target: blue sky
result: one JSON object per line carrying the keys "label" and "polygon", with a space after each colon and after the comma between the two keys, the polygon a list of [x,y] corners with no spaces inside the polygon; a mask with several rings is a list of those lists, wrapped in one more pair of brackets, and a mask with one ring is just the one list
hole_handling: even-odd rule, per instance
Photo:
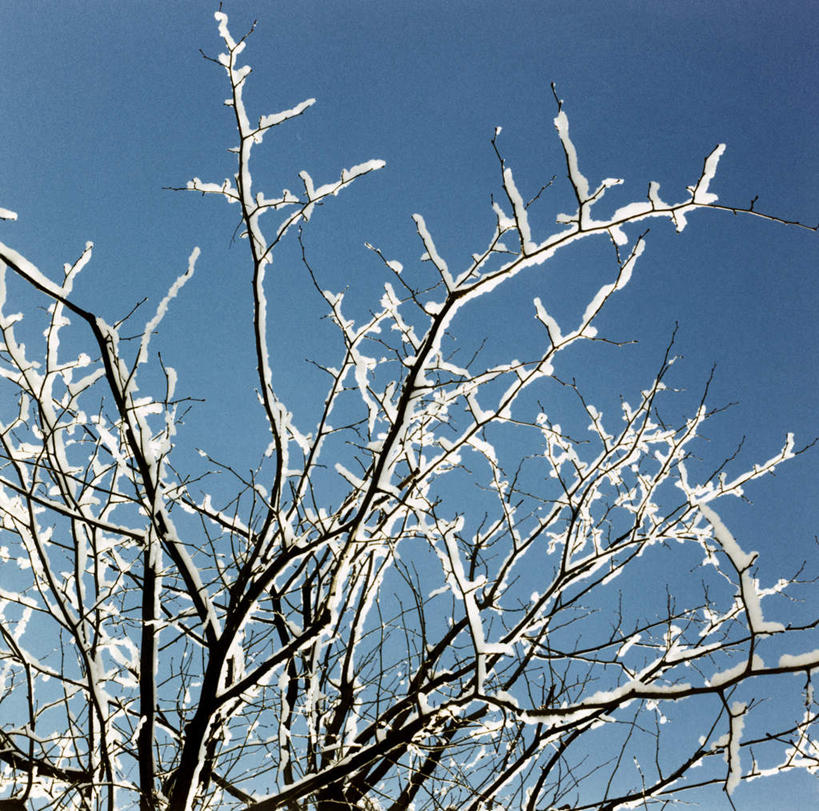
{"label": "blue sky", "polygon": [[[819,35],[819,6],[802,2],[383,2],[250,2],[225,2],[234,34],[260,20],[246,52],[255,74],[245,97],[255,114],[275,112],[314,95],[319,103],[259,152],[256,181],[269,188],[296,187],[302,167],[323,183],[354,162],[383,157],[388,165],[322,210],[307,238],[312,258],[337,288],[347,283],[364,308],[380,291],[374,256],[362,247],[366,239],[409,266],[421,254],[410,215],[421,211],[451,267],[482,247],[492,226],[489,195],[498,192],[498,169],[489,143],[495,126],[503,125],[500,145],[526,198],[557,173],[549,211],[557,212],[568,199],[549,83],[555,82],[569,115],[582,169],[592,182],[611,176],[626,178],[624,186],[611,192],[611,205],[640,197],[651,179],[673,200],[699,175],[703,159],[719,141],[728,145],[712,188],[725,203],[743,205],[759,194],[758,209],[814,223],[819,221],[815,44]],[[183,269],[194,244],[203,248],[197,275],[174,306],[157,343],[167,361],[179,369],[185,393],[209,398],[191,417],[182,441],[206,445],[227,460],[251,465],[261,421],[238,434],[232,428],[248,399],[253,362],[245,323],[250,294],[240,244],[231,245],[235,213],[213,200],[162,190],[194,177],[217,182],[231,173],[232,134],[223,73],[198,54],[220,51],[211,6],[202,2],[38,1],[0,4],[0,206],[18,211],[18,223],[0,222],[0,237],[53,275],[92,239],[96,256],[77,288],[78,300],[114,321],[143,296],[159,297]],[[788,430],[805,442],[819,434],[817,414],[817,234],[748,218],[700,212],[681,236],[664,223],[654,226],[634,281],[600,323],[611,338],[641,340],[636,348],[600,351],[584,382],[603,400],[646,385],[675,322],[679,320],[678,351],[686,357],[675,381],[697,395],[714,361],[719,365],[710,403],[740,402],[710,427],[712,461],[718,461],[746,434],[746,461],[761,461],[775,454]],[[755,505],[727,504],[724,516],[763,557],[762,570],[785,574],[797,560],[814,554],[819,500],[819,453],[795,460],[749,493]],[[532,317],[531,298],[565,291],[568,314],[574,289],[593,291],[601,256],[586,248],[557,259],[548,277],[534,274],[484,315],[500,341],[512,341]],[[277,343],[283,385],[295,409],[310,409],[310,371],[292,360],[326,348],[312,307],[295,294],[280,303],[280,316],[290,318]],[[284,253],[278,272],[296,277],[295,255]],[[542,240],[554,223],[544,216],[533,224]],[[744,808],[754,808],[764,789],[756,782]]]}

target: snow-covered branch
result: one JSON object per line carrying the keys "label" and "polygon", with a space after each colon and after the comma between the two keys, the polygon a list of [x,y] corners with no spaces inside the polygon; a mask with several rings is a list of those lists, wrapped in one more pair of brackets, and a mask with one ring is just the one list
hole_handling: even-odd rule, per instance
{"label": "snow-covered branch", "polygon": [[[501,168],[483,239],[466,261],[420,213],[406,224],[422,255],[399,258],[367,242],[374,269],[361,302],[332,275],[331,260],[310,242],[322,206],[384,163],[362,161],[320,183],[306,170],[294,172],[294,188],[267,192],[256,159],[279,127],[307,113],[312,97],[274,114],[251,115],[244,97],[252,69],[240,61],[249,37],[235,38],[221,10],[215,16],[224,52],[213,59],[229,86],[227,105],[236,133],[228,178],[213,182],[194,177],[185,187],[239,215],[245,264],[241,284],[253,287],[246,332],[256,366],[256,399],[235,411],[260,415],[265,441],[241,464],[222,462],[211,448],[185,453],[183,381],[156,351],[165,321],[194,279],[198,248],[139,328],[136,309],[114,324],[81,305],[73,282],[93,264],[90,243],[56,281],[15,249],[0,243],[0,382],[8,394],[0,418],[0,805],[10,797],[38,808],[242,809],[523,809],[636,807],[713,785],[730,796],[743,781],[794,769],[817,770],[814,687],[819,661],[818,618],[791,602],[815,585],[809,567],[779,573],[724,506],[803,453],[791,435],[767,461],[744,465],[738,452],[698,475],[710,411],[708,383],[686,417],[678,415],[676,335],[660,355],[656,372],[625,395],[600,402],[587,394],[591,371],[576,359],[608,339],[602,318],[630,293],[651,243],[644,222],[660,217],[682,232],[690,215],[727,211],[784,220],[719,203],[715,190],[722,145],[709,153],[675,204],[662,200],[656,180],[634,201],[605,212],[601,201],[622,179],[588,177],[562,100],[554,118],[573,210],[547,222],[542,184],[528,182],[492,141]],[[292,273],[271,273],[285,250],[302,264],[312,317],[325,319],[337,342],[311,361],[316,389],[293,358],[277,363],[289,331]],[[542,267],[561,250],[598,238],[613,252],[609,272],[570,307]],[[539,295],[515,303],[515,317],[533,328],[521,341],[483,320],[490,297],[513,294],[523,273],[539,280]],[[772,719],[757,698],[769,691],[796,698]],[[221,430],[244,431],[243,415]]]}

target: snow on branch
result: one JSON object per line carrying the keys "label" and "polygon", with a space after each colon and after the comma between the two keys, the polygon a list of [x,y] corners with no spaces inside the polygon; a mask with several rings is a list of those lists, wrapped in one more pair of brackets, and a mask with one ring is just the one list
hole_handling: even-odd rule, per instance
{"label": "snow on branch", "polygon": [[317,99],[311,98],[301,102],[292,108],[274,114],[264,115],[260,117],[257,132],[269,129],[295,117],[299,116],[315,103]]}
{"label": "snow on branch", "polygon": [[[192,179],[185,188],[230,203],[244,258],[226,283],[249,288],[246,335],[255,378],[234,386],[235,410],[204,424],[234,440],[229,461],[190,443],[184,375],[156,352],[173,300],[193,275],[200,250],[192,250],[185,271],[162,291],[142,330],[80,307],[73,288],[92,257],[90,243],[56,281],[0,242],[0,383],[6,390],[0,421],[0,669],[0,801],[163,811],[218,808],[404,811],[627,807],[676,800],[692,787],[734,793],[742,781],[799,768],[816,771],[814,688],[819,659],[814,603],[797,601],[816,586],[810,566],[775,574],[766,548],[750,553],[713,508],[716,498],[743,493],[801,453],[790,434],[777,454],[761,464],[743,465],[737,452],[696,481],[691,458],[710,457],[704,427],[712,415],[707,384],[687,417],[679,413],[676,335],[659,354],[655,373],[597,401],[585,388],[599,372],[574,344],[626,352],[623,339],[604,336],[601,314],[627,292],[648,240],[644,220],[665,217],[681,232],[692,211],[725,210],[712,190],[722,146],[713,151],[679,202],[667,203],[656,180],[632,202],[605,213],[602,200],[620,178],[587,179],[561,100],[554,121],[576,210],[545,226],[543,186],[514,175],[492,141],[502,170],[479,245],[443,250],[420,213],[412,219],[423,249],[420,261],[366,245],[380,278],[344,276],[324,244],[313,250],[311,233],[321,205],[385,162],[360,161],[323,183],[302,168],[289,188],[269,191],[253,150],[273,127],[304,114],[313,98],[272,115],[250,116],[243,94],[252,70],[238,61],[250,34],[235,38],[222,11],[215,16],[224,52],[213,60],[227,84],[236,137],[231,175],[218,183]],[[561,250],[597,236],[613,247],[611,265],[578,302],[541,267]],[[309,366],[292,353],[294,319],[307,312]],[[483,305],[502,294],[523,320],[497,324]],[[796,714],[783,703],[768,715],[756,699],[786,695],[798,678]],[[512,279],[530,273],[539,293],[523,301]],[[677,723],[698,733],[686,741],[673,735]]]}
{"label": "snow on branch", "polygon": [[785,626],[777,622],[765,621],[762,612],[760,595],[757,580],[751,576],[750,570],[754,561],[757,557],[756,553],[744,553],[735,539],[715,511],[705,504],[700,504],[699,509],[713,527],[714,535],[729,558],[733,567],[740,576],[741,586],[741,598],[748,616],[748,621],[751,632],[755,634],[773,633],[785,630]]}
{"label": "snow on branch", "polygon": [[425,221],[422,215],[415,213],[413,217],[418,234],[421,239],[425,249],[425,253],[421,257],[421,261],[430,261],[436,267],[445,285],[447,290],[451,290],[454,286],[447,264],[439,254]]}

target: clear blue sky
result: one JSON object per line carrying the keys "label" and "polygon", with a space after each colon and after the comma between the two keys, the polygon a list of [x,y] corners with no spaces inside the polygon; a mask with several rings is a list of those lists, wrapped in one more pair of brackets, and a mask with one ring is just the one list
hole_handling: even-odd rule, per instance
{"label": "clear blue sky", "polygon": [[[549,83],[553,81],[566,104],[583,171],[593,183],[609,175],[626,179],[611,203],[639,198],[650,180],[661,181],[663,196],[676,200],[700,172],[703,157],[719,142],[728,143],[713,188],[725,202],[744,206],[758,193],[757,207],[787,217],[819,222],[819,101],[815,47],[819,37],[819,5],[802,2],[484,2],[376,2],[372,0],[224,3],[235,34],[260,20],[246,53],[254,72],[246,97],[254,114],[275,112],[314,95],[319,104],[259,151],[256,180],[268,189],[297,188],[302,167],[324,183],[342,168],[370,158],[384,158],[388,166],[320,211],[309,242],[317,264],[338,289],[347,282],[362,302],[379,292],[373,256],[362,247],[366,239],[408,266],[420,253],[410,215],[421,211],[452,268],[482,247],[492,226],[488,195],[498,192],[498,170],[489,142],[495,125],[503,125],[501,145],[526,198],[562,168]],[[159,296],[183,269],[192,246],[203,247],[198,274],[172,309],[157,345],[180,372],[184,392],[209,398],[181,437],[248,467],[255,448],[252,426],[238,438],[230,426],[248,396],[253,364],[245,318],[249,301],[241,244],[230,247],[235,212],[212,200],[162,190],[194,177],[216,182],[230,174],[231,121],[223,73],[197,53],[220,51],[210,5],[202,1],[7,1],[0,4],[0,206],[18,211],[18,223],[0,222],[0,238],[54,275],[92,239],[96,257],[76,290],[79,301],[114,321],[144,295]],[[654,227],[635,279],[600,325],[612,339],[639,338],[640,346],[617,353],[601,350],[610,370],[586,381],[592,391],[631,393],[646,384],[676,319],[680,322],[678,349],[687,358],[676,380],[698,392],[713,362],[719,363],[711,404],[740,403],[711,427],[713,461],[718,461],[747,433],[746,461],[761,461],[775,454],[787,430],[806,441],[819,433],[817,414],[819,235],[746,218],[700,213],[681,236],[662,223]],[[747,547],[762,552],[762,572],[788,574],[794,560],[817,554],[813,536],[819,523],[819,453],[812,453],[749,492],[755,506],[729,505],[723,509]],[[531,297],[594,279],[596,254],[579,252],[556,261],[553,276],[531,276],[490,315],[496,326],[531,319]],[[304,342],[318,332],[308,305],[297,296],[280,309],[296,320],[280,333],[283,377],[309,352]],[[744,808],[762,807],[763,788],[754,782]],[[298,409],[300,376],[284,383]],[[533,226],[540,240],[554,224],[544,217]],[[555,213],[569,191],[562,185],[552,193]],[[286,254],[278,272],[297,274]]]}

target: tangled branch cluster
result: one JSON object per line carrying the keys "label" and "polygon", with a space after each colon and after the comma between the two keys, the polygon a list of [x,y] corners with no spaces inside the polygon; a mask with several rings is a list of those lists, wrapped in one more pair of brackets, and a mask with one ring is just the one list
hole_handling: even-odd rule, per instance
{"label": "tangled branch cluster", "polygon": [[[610,178],[595,187],[583,176],[561,102],[554,118],[577,208],[557,217],[558,229],[542,237],[495,138],[503,195],[493,206],[494,230],[466,268],[450,269],[422,215],[413,216],[425,263],[412,272],[371,245],[389,277],[369,317],[358,322],[346,315],[343,294],[324,288],[302,245],[304,265],[340,338],[320,416],[308,432],[277,393],[268,307],[275,250],[285,238],[297,239],[318,208],[384,162],[366,161],[321,184],[302,170],[300,191],[269,196],[252,188],[251,153],[278,126],[305,113],[313,99],[252,124],[242,96],[251,70],[238,62],[247,38],[235,41],[221,12],[216,16],[225,51],[215,61],[227,75],[237,135],[235,175],[221,182],[189,181],[187,188],[238,207],[248,252],[258,389],[271,440],[252,474],[209,486],[216,461],[202,453],[203,469],[181,472],[171,461],[185,398],[178,398],[176,372],[163,364],[164,392],[145,394],[138,385],[152,339],[172,300],[194,273],[199,249],[132,344],[121,329],[75,303],[71,286],[91,259],[91,244],[56,282],[12,248],[0,243],[0,373],[7,393],[0,424],[0,566],[0,786],[7,806],[39,808],[244,809],[610,809],[665,801],[673,793],[714,783],[730,794],[740,781],[799,767],[817,770],[812,681],[819,655],[809,644],[818,621],[790,627],[766,617],[766,610],[792,583],[760,584],[755,561],[720,518],[716,505],[800,453],[790,435],[776,456],[740,471],[732,457],[698,483],[687,462],[709,413],[705,395],[691,418],[670,425],[660,416],[675,358],[669,345],[655,379],[614,414],[602,414],[561,370],[571,346],[599,338],[595,324],[604,307],[627,287],[647,242],[628,236],[635,224],[658,218],[671,220],[679,232],[699,210],[729,211],[710,189],[724,146],[714,149],[680,203],[665,202],[652,182],[646,199],[598,216]],[[530,310],[543,329],[528,359],[492,364],[455,360],[452,340],[476,301],[582,239],[608,238],[618,259],[613,279],[591,295],[579,321],[561,324],[539,297]],[[805,681],[804,715],[753,733],[754,702],[740,699],[741,687],[797,674]],[[12,293],[21,282],[47,303],[45,311],[13,313]],[[548,404],[554,391],[575,395],[576,411],[558,419]],[[25,344],[19,333],[44,317],[43,339]]]}

